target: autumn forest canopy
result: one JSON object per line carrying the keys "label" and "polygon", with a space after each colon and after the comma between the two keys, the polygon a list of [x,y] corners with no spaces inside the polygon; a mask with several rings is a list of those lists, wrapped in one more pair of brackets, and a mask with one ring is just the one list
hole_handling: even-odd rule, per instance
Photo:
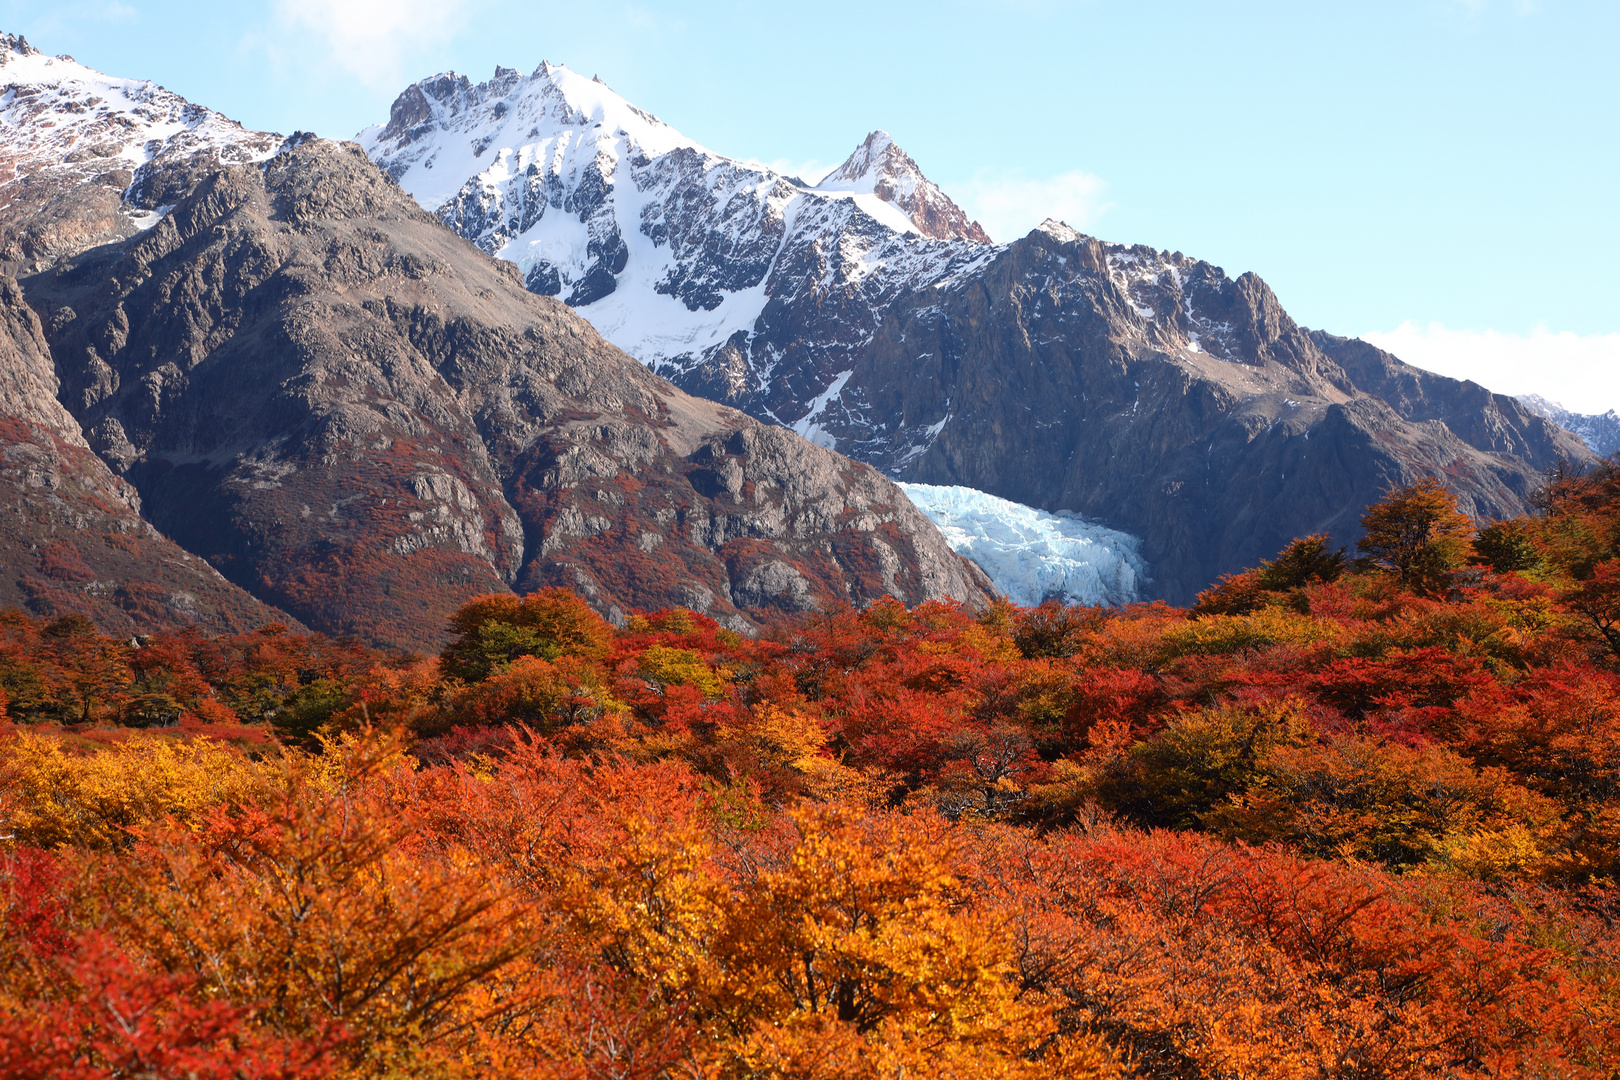
{"label": "autumn forest canopy", "polygon": [[1367,512],[1355,551],[1303,536],[1261,566],[1220,580],[1187,609],[878,604],[781,618],[750,639],[680,607],[638,614],[615,628],[563,589],[479,598],[457,612],[441,656],[396,655],[274,627],[235,637],[179,632],[121,641],[82,619],[0,614],[0,1074],[9,1077],[414,1077],[665,1078],[1478,1077],[1614,1078],[1620,1060],[1620,461],[1550,476],[1532,515],[1475,528],[1434,480],[1395,490]]}

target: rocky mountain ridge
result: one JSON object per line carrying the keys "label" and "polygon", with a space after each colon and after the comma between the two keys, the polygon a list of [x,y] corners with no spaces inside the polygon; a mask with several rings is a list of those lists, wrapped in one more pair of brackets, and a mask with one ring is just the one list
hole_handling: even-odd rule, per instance
{"label": "rocky mountain ridge", "polygon": [[313,140],[289,144],[265,163],[213,169],[153,228],[128,241],[66,258],[22,284],[47,329],[66,402],[101,457],[137,487],[151,521],[238,584],[326,632],[362,634],[389,645],[431,646],[454,608],[475,593],[567,583],[611,615],[680,602],[745,630],[764,613],[895,595],[914,601],[951,595],[970,601],[986,595],[982,577],[951,553],[930,523],[880,474],[722,406],[687,397],[608,345],[562,304],[526,291],[511,268],[482,254],[422,212],[354,147]]}
{"label": "rocky mountain ridge", "polygon": [[451,72],[416,83],[396,99],[388,122],[356,136],[372,157],[425,207],[482,248],[519,265],[531,290],[559,297],[583,312],[606,338],[681,387],[819,438],[809,407],[871,338],[884,308],[897,297],[978,265],[993,251],[983,230],[932,184],[885,132],[873,132],[843,165],[815,185],[709,151],[595,81],[545,62],[527,77],[504,67],[482,84]]}
{"label": "rocky mountain ridge", "polygon": [[[1300,328],[1256,275],[1229,278],[1220,269],[1175,253],[1109,244],[1050,223],[1009,246],[975,280],[922,291],[888,311],[883,330],[841,385],[840,408],[823,422],[841,447],[909,481],[970,486],[1037,507],[1072,510],[1141,538],[1159,596],[1185,602],[1217,576],[1268,557],[1297,535],[1326,531],[1345,544],[1356,539],[1362,509],[1389,488],[1428,475],[1441,477],[1476,521],[1519,513],[1547,470],[1563,459],[1589,459],[1580,441],[1501,394],[1415,369],[1365,343]],[[919,429],[938,433],[924,446],[911,433]]]}
{"label": "rocky mountain ridge", "polygon": [[[1040,509],[1072,511],[1142,538],[1157,595],[1183,602],[1218,575],[1267,557],[1295,536],[1323,530],[1353,542],[1361,509],[1390,485],[1439,474],[1480,521],[1520,512],[1543,471],[1563,457],[1587,458],[1583,444],[1510,398],[1421,371],[1365,344],[1297,327],[1264,282],[1180,254],[1088,238],[1053,220],[1014,243],[995,246],[954,217],[938,236],[918,226],[917,192],[937,191],[886,134],[876,133],[816,189],[695,146],[601,86],[546,64],[527,79],[506,68],[482,85],[448,73],[406,90],[388,127],[361,134],[369,153],[442,220],[523,268],[530,288],[560,294],[613,341],[683,388],[783,425],[906,481],[967,486]],[[585,291],[555,289],[551,271],[568,250],[570,281],[595,281]],[[464,143],[493,165],[446,171]],[[543,201],[545,209],[504,233],[491,226]],[[548,103],[550,126],[530,122],[536,93]],[[590,145],[588,168],[557,148]],[[855,205],[829,201],[822,190],[844,185]],[[886,184],[870,180],[875,171],[909,179]]]}
{"label": "rocky mountain ridge", "polygon": [[1580,437],[1592,452],[1604,456],[1620,451],[1620,414],[1612,409],[1600,414],[1577,413],[1538,395],[1522,395],[1517,399],[1530,411],[1547,419]]}

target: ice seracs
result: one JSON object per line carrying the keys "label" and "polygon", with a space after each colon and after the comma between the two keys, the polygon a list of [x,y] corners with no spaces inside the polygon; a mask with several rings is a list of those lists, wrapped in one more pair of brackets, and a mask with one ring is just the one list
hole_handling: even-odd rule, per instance
{"label": "ice seracs", "polygon": [[900,488],[937,525],[954,551],[978,564],[1011,602],[1030,607],[1052,599],[1072,604],[1121,606],[1140,598],[1148,569],[1140,554],[1139,539],[1068,513],[1054,514],[1002,499],[968,487],[902,483]]}

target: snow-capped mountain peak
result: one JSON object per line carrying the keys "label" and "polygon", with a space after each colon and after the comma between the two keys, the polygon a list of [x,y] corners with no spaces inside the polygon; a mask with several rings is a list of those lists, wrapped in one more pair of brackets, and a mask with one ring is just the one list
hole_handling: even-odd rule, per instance
{"label": "snow-capped mountain peak", "polygon": [[1083,234],[1081,234],[1062,221],[1049,217],[1037,226],[1036,230],[1049,236],[1061,243],[1070,243],[1078,241],[1083,238]]}
{"label": "snow-capped mountain peak", "polygon": [[37,168],[71,159],[96,161],[103,170],[120,166],[135,169],[159,157],[209,148],[227,160],[262,160],[270,156],[282,141],[279,135],[252,131],[214,111],[194,104],[150,81],[111,77],[84,66],[66,56],[46,56],[18,35],[0,34],[0,140],[11,172],[25,163]]}
{"label": "snow-capped mountain peak", "polygon": [[991,240],[978,223],[970,220],[964,211],[923,175],[916,162],[894,142],[889,133],[880,129],[872,132],[845,162],[814,187],[821,192],[846,191],[859,194],[871,194],[900,208],[919,234],[936,239],[963,239],[987,244]]}
{"label": "snow-capped mountain peak", "polygon": [[[423,205],[465,238],[520,267],[530,289],[578,307],[608,340],[684,387],[751,407],[756,414],[792,426],[837,378],[850,351],[873,335],[887,300],[990,256],[997,250],[885,133],[874,133],[842,169],[814,187],[754,163],[715,154],[594,80],[546,62],[527,76],[503,67],[482,84],[450,72],[417,82],[398,97],[387,122],[356,136],[369,155]],[[841,316],[841,341],[817,341],[805,357],[793,324],[772,324],[766,313],[813,294],[819,307]],[[793,388],[774,385],[793,366]]]}
{"label": "snow-capped mountain peak", "polygon": [[362,130],[356,141],[426,208],[439,209],[456,198],[465,184],[481,179],[489,187],[518,170],[550,171],[569,158],[599,164],[598,175],[606,177],[623,154],[657,156],[685,147],[705,153],[701,147],[652,115],[629,103],[598,79],[587,78],[561,65],[542,62],[529,76],[514,69],[497,67],[490,81],[476,84],[456,72],[442,73],[409,86],[393,103],[388,124]]}
{"label": "snow-capped mountain peak", "polygon": [[[40,267],[66,252],[128,235],[156,220],[139,205],[144,182],[160,169],[204,152],[223,163],[244,163],[268,159],[284,142],[279,135],[254,131],[149,81],[111,77],[79,64],[70,57],[45,55],[18,36],[0,33],[0,210],[13,207],[0,258],[13,268]],[[55,208],[41,219],[29,212],[48,205]]]}
{"label": "snow-capped mountain peak", "polygon": [[1566,408],[1561,404],[1533,394],[1519,396],[1517,400],[1533,413],[1543,417],[1579,436],[1594,453],[1604,456],[1620,451],[1620,415],[1613,409],[1601,414],[1580,414]]}

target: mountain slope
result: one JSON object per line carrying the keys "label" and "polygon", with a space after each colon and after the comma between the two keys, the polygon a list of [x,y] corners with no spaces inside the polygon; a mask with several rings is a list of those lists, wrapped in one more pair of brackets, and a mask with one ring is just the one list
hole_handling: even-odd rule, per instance
{"label": "mountain slope", "polygon": [[[0,273],[0,567],[0,606],[15,606],[43,615],[86,614],[111,634],[140,633],[195,624],[213,632],[234,632],[278,622],[303,630],[298,621],[227,581],[203,560],[177,546],[143,518],[140,495],[92,452],[76,419],[57,401],[58,377],[41,323],[10,273]],[[250,159],[273,151],[280,137],[252,132],[149,83],[109,78],[62,57],[46,57],[17,36],[0,35],[0,268],[36,270],[68,255],[128,236],[161,215],[141,209],[142,196],[165,196],[179,162]]]}
{"label": "mountain slope", "polygon": [[42,314],[63,381],[61,395],[100,453],[139,489],[151,520],[252,592],[290,610],[319,630],[368,634],[385,645],[434,646],[449,612],[474,593],[562,582],[582,590],[605,612],[680,602],[746,628],[752,616],[892,593],[908,601],[987,596],[984,577],[953,554],[926,518],[881,474],[726,408],[682,394],[615,350],[561,303],[529,292],[509,265],[488,258],[424,213],[355,148],[295,139],[265,164],[211,168],[155,227],[123,243],[76,255],[23,282],[30,303]]}
{"label": "mountain slope", "polygon": [[910,481],[973,487],[1032,507],[1074,511],[1141,537],[1157,595],[1183,602],[1218,575],[1266,558],[1294,536],[1325,530],[1353,542],[1362,508],[1391,484],[1438,474],[1480,520],[1519,513],[1542,471],[1563,456],[1589,458],[1581,443],[1503,395],[1422,372],[1364,344],[1297,327],[1262,281],[1173,253],[1094,240],[1053,221],[1013,244],[993,246],[884,133],[875,133],[816,188],[699,147],[597,83],[545,64],[527,78],[505,68],[483,85],[449,73],[414,85],[398,98],[388,125],[361,134],[369,153],[445,223],[522,268],[531,289],[563,296],[610,339],[688,391],[737,406]]}
{"label": "mountain slope", "polygon": [[1073,510],[1141,538],[1158,595],[1184,602],[1221,573],[1257,563],[1297,536],[1325,530],[1345,544],[1359,536],[1359,516],[1389,487],[1429,474],[1442,478],[1476,520],[1518,514],[1547,467],[1588,453],[1574,438],[1503,395],[1413,369],[1363,343],[1304,330],[1291,321],[1266,285],[1251,273],[1232,280],[1217,268],[1177,255],[1104,243],[1052,222],[1002,251],[974,280],[924,290],[889,310],[883,329],[818,415],[841,448],[912,482],[967,485],[1036,507]]}

